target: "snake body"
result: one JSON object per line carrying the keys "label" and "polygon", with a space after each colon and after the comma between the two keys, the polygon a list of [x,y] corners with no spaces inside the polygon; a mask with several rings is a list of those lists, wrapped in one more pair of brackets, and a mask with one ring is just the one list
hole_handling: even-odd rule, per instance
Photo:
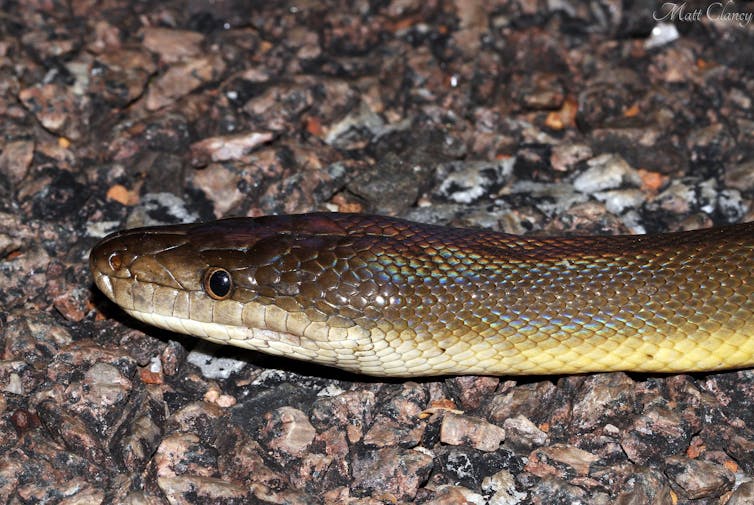
{"label": "snake body", "polygon": [[213,222],[126,230],[107,236],[91,252],[90,262],[96,284],[103,293],[133,317],[159,327],[221,343],[309,361],[376,376],[411,376],[457,374],[551,374],[627,370],[647,372],[703,371],[754,366],[754,222],[705,230],[648,235],[535,238],[485,231],[441,227],[380,216],[318,213],[314,214],[227,219]]}

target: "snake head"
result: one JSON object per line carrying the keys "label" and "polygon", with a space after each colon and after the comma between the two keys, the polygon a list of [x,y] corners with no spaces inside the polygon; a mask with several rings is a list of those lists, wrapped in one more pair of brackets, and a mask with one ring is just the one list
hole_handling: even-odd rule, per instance
{"label": "snake head", "polygon": [[[109,235],[99,242],[91,251],[89,260],[95,283],[100,290],[115,303],[133,307],[134,303],[128,300],[132,293],[131,288],[135,282],[178,289],[196,289],[196,284],[191,271],[201,267],[192,257],[188,236],[190,225],[178,225],[168,229],[144,228],[120,231]],[[128,288],[124,294],[118,291],[124,288]]]}
{"label": "snake head", "polygon": [[141,228],[117,232],[106,237],[93,248],[89,257],[95,283],[106,296],[135,318],[161,328],[196,336],[212,341],[302,359],[321,362],[325,353],[335,366],[356,370],[353,348],[368,345],[369,333],[356,324],[352,316],[360,314],[348,307],[343,293],[353,294],[351,302],[364,305],[369,302],[358,296],[347,261],[355,253],[336,250],[344,235],[336,224],[325,219],[312,219],[304,232],[301,224],[287,216],[253,219],[229,219],[211,223]]}

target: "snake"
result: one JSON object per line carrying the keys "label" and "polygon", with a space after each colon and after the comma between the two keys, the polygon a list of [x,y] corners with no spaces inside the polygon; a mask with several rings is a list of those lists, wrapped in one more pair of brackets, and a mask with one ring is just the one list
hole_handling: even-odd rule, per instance
{"label": "snake", "polygon": [[637,235],[539,237],[417,223],[393,217],[340,213],[312,213],[223,219],[209,222],[137,228],[116,232],[99,241],[89,255],[95,286],[133,318],[157,327],[215,342],[343,369],[360,374],[387,377],[463,375],[538,375],[622,371],[676,373],[754,367],[754,221],[700,230]]}

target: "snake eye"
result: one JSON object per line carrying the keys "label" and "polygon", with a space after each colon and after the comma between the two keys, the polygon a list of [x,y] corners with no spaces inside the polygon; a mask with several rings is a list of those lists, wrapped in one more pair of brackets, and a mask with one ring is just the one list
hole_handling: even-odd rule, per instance
{"label": "snake eye", "polygon": [[222,300],[228,298],[232,290],[232,280],[228,271],[222,268],[216,267],[212,267],[205,272],[203,284],[205,292],[212,298],[218,300]]}

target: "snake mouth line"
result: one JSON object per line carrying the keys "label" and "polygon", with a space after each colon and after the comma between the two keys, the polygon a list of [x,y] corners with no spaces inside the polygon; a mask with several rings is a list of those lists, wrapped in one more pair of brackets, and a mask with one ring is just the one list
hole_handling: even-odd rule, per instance
{"label": "snake mouth line", "polygon": [[232,345],[249,349],[283,356],[297,354],[296,349],[301,346],[300,338],[292,334],[257,328],[249,328],[218,323],[197,321],[190,319],[145,312],[136,310],[124,309],[125,312],[136,319],[156,327],[182,334],[192,335],[222,345]]}

